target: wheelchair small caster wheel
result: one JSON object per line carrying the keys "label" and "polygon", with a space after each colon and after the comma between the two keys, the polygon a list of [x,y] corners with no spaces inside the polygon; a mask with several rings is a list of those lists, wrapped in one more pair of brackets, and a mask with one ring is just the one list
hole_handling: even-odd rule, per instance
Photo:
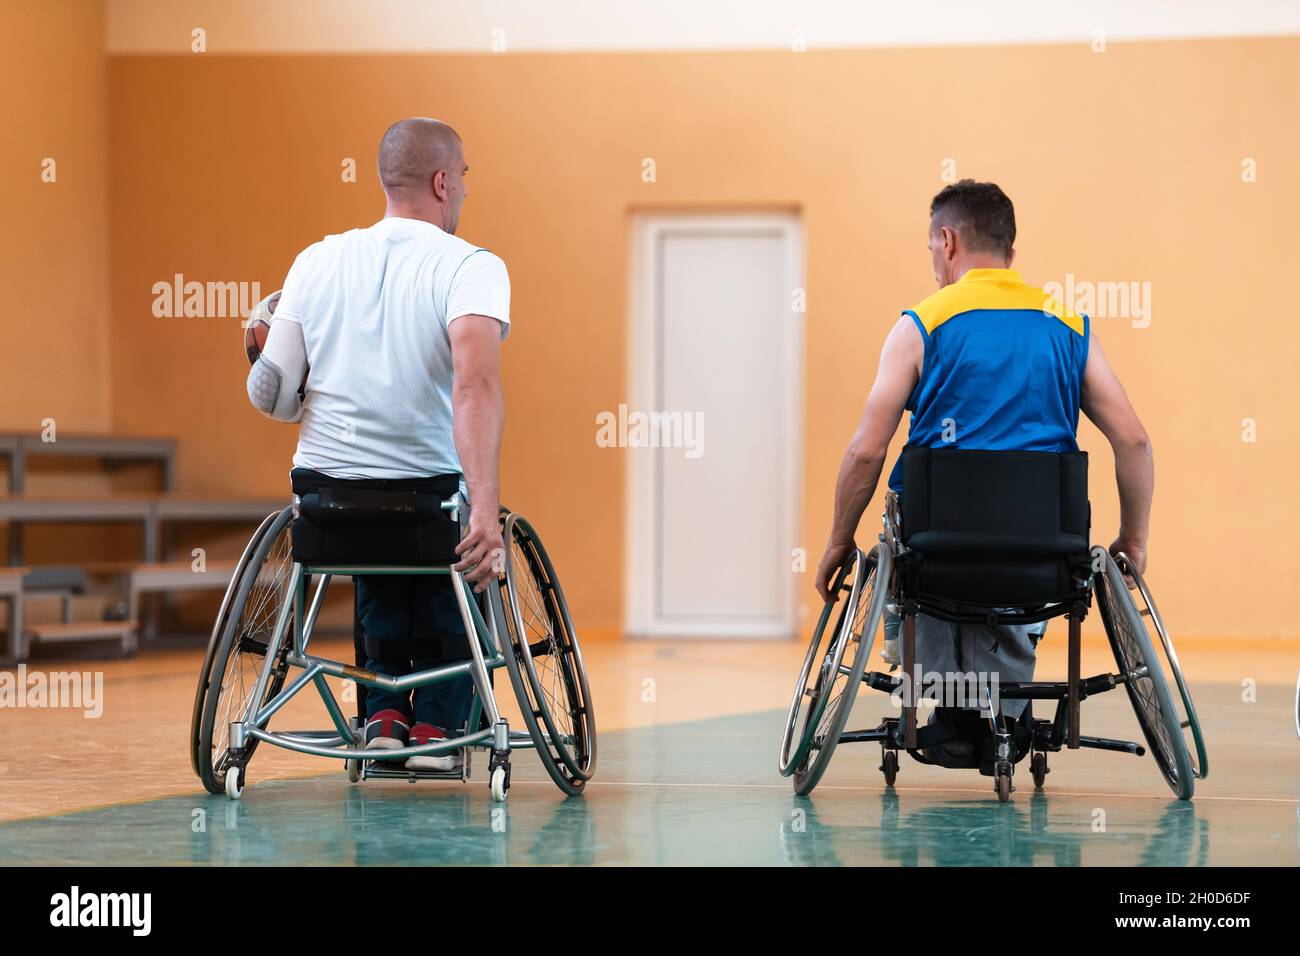
{"label": "wheelchair small caster wheel", "polygon": [[879,769],[883,772],[886,785],[892,787],[895,783],[899,767],[897,752],[892,750],[886,750],[883,755],[882,759],[882,763]]}
{"label": "wheelchair small caster wheel", "polygon": [[507,797],[508,778],[506,768],[502,767],[498,767],[492,770],[490,778],[490,788],[491,798],[497,802],[504,802]]}
{"label": "wheelchair small caster wheel", "polygon": [[242,784],[243,773],[243,769],[238,767],[231,767],[226,771],[225,778],[225,792],[229,799],[233,800],[237,800],[241,797],[243,788]]}
{"label": "wheelchair small caster wheel", "polygon": [[361,779],[361,761],[349,759],[345,761],[345,768],[349,782],[354,783],[358,783]]}
{"label": "wheelchair small caster wheel", "polygon": [[1030,768],[1035,787],[1040,790],[1044,787],[1046,775],[1050,772],[1047,762],[1047,757],[1045,753],[1041,752],[1034,752],[1031,757],[1031,763]]}
{"label": "wheelchair small caster wheel", "polygon": [[998,761],[995,767],[995,788],[1000,802],[1005,803],[1009,802],[1013,790],[1012,781],[1012,771],[1011,764],[1006,761]]}

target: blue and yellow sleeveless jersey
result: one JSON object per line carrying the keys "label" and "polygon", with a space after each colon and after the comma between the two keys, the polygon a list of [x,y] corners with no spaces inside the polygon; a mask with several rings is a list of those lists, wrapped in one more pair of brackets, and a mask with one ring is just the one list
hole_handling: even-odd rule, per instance
{"label": "blue and yellow sleeveless jersey", "polygon": [[[924,338],[924,358],[919,380],[905,407],[911,414],[908,437],[909,444],[992,450],[1075,451],[1081,391],[1088,350],[1089,318],[1069,311],[1042,290],[1025,284],[1017,271],[1009,269],[973,269],[904,313],[913,320]],[[901,458],[890,475],[890,489],[902,492]]]}

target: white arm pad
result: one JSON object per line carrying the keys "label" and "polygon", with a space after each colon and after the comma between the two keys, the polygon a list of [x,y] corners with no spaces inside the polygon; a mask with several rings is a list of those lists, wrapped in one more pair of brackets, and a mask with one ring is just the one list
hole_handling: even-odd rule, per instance
{"label": "white arm pad", "polygon": [[301,419],[302,407],[296,388],[289,386],[283,372],[263,354],[251,368],[246,382],[249,399],[255,408],[264,415],[278,421],[297,422]]}
{"label": "white arm pad", "polygon": [[277,421],[296,422],[301,419],[303,409],[298,390],[298,383],[302,382],[307,371],[307,360],[302,329],[298,323],[288,320],[274,320],[271,325],[265,348],[250,371],[247,380],[247,390],[250,401],[261,413]]}

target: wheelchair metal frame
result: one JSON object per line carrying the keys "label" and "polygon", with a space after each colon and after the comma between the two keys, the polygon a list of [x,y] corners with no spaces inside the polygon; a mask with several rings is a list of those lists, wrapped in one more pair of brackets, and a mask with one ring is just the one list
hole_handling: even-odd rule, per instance
{"label": "wheelchair metal frame", "polygon": [[[258,678],[241,719],[230,723],[228,744],[237,769],[242,771],[243,762],[239,755],[249,737],[304,754],[354,761],[360,776],[387,776],[404,778],[469,779],[469,748],[478,747],[493,752],[489,772],[494,797],[500,801],[509,785],[509,754],[512,749],[534,749],[535,743],[527,732],[511,732],[496,703],[489,672],[506,665],[503,610],[498,588],[486,588],[489,624],[462,575],[449,564],[419,566],[355,565],[305,565],[294,561],[288,586],[292,596],[279,610]],[[334,575],[449,575],[466,630],[472,659],[391,678],[353,665],[308,653],[308,646],[328,586]],[[344,678],[365,686],[400,692],[441,682],[468,674],[474,685],[469,718],[461,736],[435,742],[392,749],[364,749],[359,728],[349,722],[325,677]],[[265,729],[272,717],[309,684],[316,686],[334,726],[332,730],[276,732]],[[371,769],[370,761],[403,761],[412,756],[445,754],[464,749],[466,758],[458,772]],[[292,645],[284,657],[284,664],[303,670],[271,699],[262,703],[292,623]],[[462,504],[459,493],[441,503],[453,520],[459,520]],[[227,773],[229,795],[237,796],[242,773]],[[321,577],[309,604],[307,596],[312,576]],[[485,712],[489,727],[473,731]],[[495,774],[499,767],[504,772],[499,787]]]}
{"label": "wheelchair metal frame", "polygon": [[[999,682],[999,697],[1012,700],[1057,700],[1058,706],[1050,737],[1043,740],[1045,750],[1059,751],[1063,742],[1068,749],[1090,747],[1141,755],[1146,751],[1136,743],[1080,735],[1080,703],[1088,696],[1114,689],[1127,679],[1122,675],[1102,675],[1085,679],[1081,677],[1081,626],[1090,608],[1093,583],[1090,574],[1081,590],[1086,599],[1064,604],[1048,604],[1036,612],[1017,611],[1009,613],[977,608],[966,613],[921,602],[903,595],[901,582],[890,582],[893,600],[890,608],[903,617],[902,673],[911,677],[911,686],[903,707],[903,749],[914,750],[917,746],[916,701],[920,695],[920,676],[915,669],[916,639],[916,614],[923,613],[956,623],[1032,624],[1063,616],[1068,619],[1067,672],[1066,682]],[[887,493],[882,537],[897,565],[909,552],[901,538],[901,516],[897,494]],[[874,688],[893,694],[906,680],[870,671],[863,680]],[[1004,731],[995,729],[1000,748],[1009,742]],[[1095,569],[1101,547],[1094,546],[1089,552]],[[1035,745],[1040,741],[1036,732]]]}
{"label": "wheelchair metal frame", "polygon": [[[1081,735],[1080,730],[1081,702],[1088,697],[1114,689],[1127,681],[1126,675],[1107,673],[1088,678],[1081,677],[1081,625],[1090,608],[1093,579],[1090,574],[1082,590],[1088,601],[1047,605],[1035,613],[1012,612],[1008,613],[979,609],[963,614],[925,604],[905,595],[897,573],[890,584],[894,613],[902,613],[903,623],[901,678],[871,671],[864,676],[864,684],[893,695],[910,679],[909,693],[905,695],[901,718],[887,718],[880,729],[841,735],[840,742],[877,741],[910,751],[917,750],[916,702],[920,696],[920,675],[915,667],[916,645],[916,615],[924,613],[957,623],[1030,624],[1065,615],[1068,621],[1067,681],[999,682],[999,697],[1009,700],[1057,700],[1056,714],[1050,722],[1036,718],[1031,746],[1036,750],[1058,752],[1064,745],[1067,749],[1094,748],[1142,756],[1146,750],[1136,742]],[[901,538],[901,517],[896,493],[887,494],[882,536],[897,564],[909,553]],[[999,763],[1010,760],[1010,734],[992,722]],[[1105,550],[1096,545],[1089,551],[1094,569]],[[892,721],[901,721],[902,731],[890,726]]]}
{"label": "wheelchair metal frame", "polygon": [[[1124,553],[1112,559],[1105,549],[1096,545],[1077,561],[1073,591],[1062,593],[1060,601],[1037,606],[981,607],[904,593],[910,552],[902,542],[899,497],[889,492],[875,562],[860,550],[845,561],[833,586],[851,594],[850,603],[859,602],[857,578],[851,589],[845,582],[849,571],[873,574],[887,598],[881,611],[868,613],[856,654],[866,654],[885,609],[902,616],[901,676],[866,670],[856,656],[853,668],[838,662],[836,674],[851,683],[834,702],[843,712],[837,723],[842,729],[860,683],[892,695],[904,690],[901,716],[884,718],[876,729],[834,731],[835,719],[826,733],[817,737],[825,706],[818,701],[833,693],[834,683],[823,687],[828,668],[842,656],[844,636],[836,633],[821,652],[831,604],[824,609],[792,700],[779,768],[783,775],[794,775],[796,793],[807,794],[814,789],[838,743],[876,742],[882,745],[882,766],[887,784],[892,785],[898,770],[898,749],[906,750],[916,759],[930,764],[923,750],[952,738],[951,727],[917,729],[916,708],[921,696],[921,677],[916,666],[916,616],[922,613],[955,623],[1030,624],[1065,615],[1069,623],[1067,680],[1061,681],[998,682],[999,697],[1011,700],[1056,700],[1057,706],[1053,719],[1033,718],[1027,751],[1035,784],[1041,788],[1047,773],[1047,753],[1066,749],[1093,748],[1143,756],[1147,749],[1134,742],[1080,734],[1080,705],[1084,699],[1126,685],[1144,732],[1151,741],[1152,713],[1138,708],[1143,680],[1154,686],[1160,666],[1154,641],[1149,654],[1139,645],[1140,666],[1130,667],[1129,647],[1122,648],[1107,619],[1107,628],[1120,672],[1081,676],[1081,627],[1103,575],[1113,588],[1112,571],[1132,576],[1146,609],[1129,600],[1137,617],[1150,617],[1171,668],[1188,719],[1178,726],[1192,731],[1197,755],[1194,763],[1183,739],[1185,764],[1175,749],[1176,779],[1164,767],[1170,755],[1162,749],[1161,771],[1180,798],[1191,798],[1191,779],[1206,777],[1208,764],[1199,724],[1170,639],[1145,583]],[[987,717],[994,744],[993,785],[1001,801],[1009,800],[1016,757],[1011,730],[995,716],[987,689],[981,710]],[[816,687],[806,685],[819,653],[825,653]],[[1171,718],[1179,721],[1168,686],[1163,687]],[[811,699],[804,712],[801,703],[805,696]],[[841,613],[847,627],[849,608]]]}

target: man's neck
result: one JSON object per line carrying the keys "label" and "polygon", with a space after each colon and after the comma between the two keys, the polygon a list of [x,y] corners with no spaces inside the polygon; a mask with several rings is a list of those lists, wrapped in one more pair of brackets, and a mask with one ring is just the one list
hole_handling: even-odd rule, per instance
{"label": "man's neck", "polygon": [[389,202],[386,207],[384,218],[401,218],[427,222],[445,231],[445,221],[442,208],[435,206],[418,206],[407,204]]}
{"label": "man's neck", "polygon": [[1006,269],[1010,267],[1009,263],[1004,260],[986,256],[971,256],[957,261],[955,265],[953,282],[959,281],[971,269]]}

